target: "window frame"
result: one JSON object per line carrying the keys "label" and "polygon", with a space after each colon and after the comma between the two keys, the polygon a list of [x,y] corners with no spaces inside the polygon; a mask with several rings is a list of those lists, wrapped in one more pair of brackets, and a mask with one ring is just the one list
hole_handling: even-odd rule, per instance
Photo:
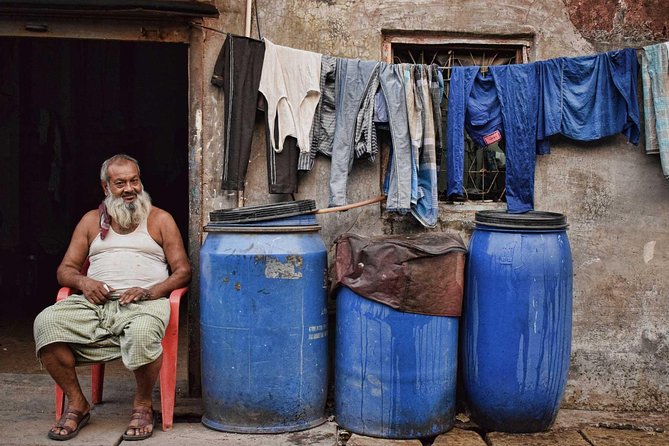
{"label": "window frame", "polygon": [[[387,63],[393,63],[394,59],[393,45],[432,46],[447,46],[461,48],[484,48],[489,49],[497,47],[509,48],[516,47],[516,58],[523,63],[529,63],[534,45],[535,35],[531,33],[497,34],[479,34],[455,32],[391,30],[385,29],[382,33],[382,60]],[[439,203],[440,209],[451,210],[459,209],[478,210],[495,208],[506,209],[506,201],[478,200],[467,200],[460,202],[447,202],[440,199]],[[383,180],[383,171],[381,177]]]}

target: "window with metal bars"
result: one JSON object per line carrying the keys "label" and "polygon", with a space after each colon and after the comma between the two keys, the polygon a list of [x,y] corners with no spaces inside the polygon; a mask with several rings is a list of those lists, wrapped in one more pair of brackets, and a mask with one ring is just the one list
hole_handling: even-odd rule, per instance
{"label": "window with metal bars", "polygon": [[[501,39],[490,39],[490,43],[478,38],[476,42],[457,43],[449,43],[438,37],[412,36],[386,36],[384,44],[384,52],[387,61],[395,63],[435,64],[442,67],[445,86],[444,98],[441,104],[443,135],[446,135],[449,85],[451,68],[459,66],[479,66],[484,76],[490,66],[496,65],[522,63],[527,62],[527,49],[530,43],[521,41],[505,42]],[[478,146],[465,132],[464,196],[446,196],[447,173],[445,164],[445,137],[441,164],[439,168],[439,181],[440,201],[447,202],[477,201],[494,202],[505,201],[505,169],[506,159],[503,139],[483,147]]]}

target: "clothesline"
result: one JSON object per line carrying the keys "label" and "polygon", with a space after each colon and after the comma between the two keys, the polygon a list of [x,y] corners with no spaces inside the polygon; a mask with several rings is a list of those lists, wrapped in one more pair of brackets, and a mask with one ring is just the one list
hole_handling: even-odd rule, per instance
{"label": "clothesline", "polygon": [[[265,38],[261,40],[228,34],[212,77],[212,82],[225,89],[226,135],[224,155],[223,189],[243,190],[249,153],[256,98],[260,92],[266,103],[266,128],[270,193],[291,193],[297,189],[297,170],[310,170],[317,152],[330,156],[330,207],[346,205],[347,184],[354,158],[373,157],[378,152],[375,123],[386,122],[391,132],[391,147],[383,187],[388,212],[410,213],[426,227],[436,225],[438,215],[436,166],[440,164],[439,157],[444,150],[448,176],[447,197],[464,194],[464,130],[483,147],[504,139],[506,199],[508,212],[525,212],[533,209],[535,155],[549,153],[548,137],[560,134],[579,141],[591,141],[622,132],[635,145],[639,140],[639,107],[636,89],[638,62],[634,47],[588,56],[564,57],[523,64],[494,65],[490,67],[491,76],[484,76],[478,66],[439,67],[435,64],[388,64],[376,61],[335,57],[274,44]],[[448,103],[446,135],[442,141],[440,105],[446,96]],[[387,120],[377,119],[377,107],[382,102]],[[444,96],[446,69],[451,76],[449,84],[450,95]]]}
{"label": "clothesline", "polygon": [[[199,24],[200,23],[192,22],[189,24],[194,27],[208,30],[224,35],[228,35],[232,33],[215,28]],[[448,71],[455,67],[439,66],[438,65],[438,69],[442,71]],[[260,42],[262,42],[264,38],[256,38],[245,36],[243,37]],[[639,52],[643,51],[645,47],[627,47],[633,49]],[[480,65],[479,67],[483,69],[485,68],[489,68],[489,65]],[[421,64],[415,64],[418,65],[423,65]],[[619,49],[624,49],[623,47]],[[426,65],[431,65],[430,63]]]}
{"label": "clothesline", "polygon": [[[203,25],[196,22],[190,22],[190,25],[197,28],[209,30],[223,35],[228,35],[232,33],[215,28]],[[246,38],[257,41],[261,42],[263,39],[262,37],[258,38],[254,38],[249,36],[243,36]]]}

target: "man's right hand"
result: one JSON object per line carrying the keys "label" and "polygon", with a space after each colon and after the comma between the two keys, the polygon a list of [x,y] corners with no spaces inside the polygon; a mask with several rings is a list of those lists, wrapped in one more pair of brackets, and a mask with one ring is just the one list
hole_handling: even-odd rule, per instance
{"label": "man's right hand", "polygon": [[92,279],[87,277],[83,285],[81,290],[84,295],[89,302],[99,305],[103,304],[109,300],[109,294],[115,290],[103,282]]}

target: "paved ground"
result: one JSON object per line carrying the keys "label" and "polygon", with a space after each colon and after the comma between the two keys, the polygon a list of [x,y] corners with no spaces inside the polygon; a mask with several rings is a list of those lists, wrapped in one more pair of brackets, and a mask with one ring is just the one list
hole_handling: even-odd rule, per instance
{"label": "paved ground", "polygon": [[[93,408],[91,421],[77,437],[65,443],[49,440],[46,434],[54,419],[54,402],[53,383],[35,360],[30,322],[14,321],[9,323],[0,321],[0,389],[3,393],[0,408],[0,446],[25,445],[112,446],[133,444],[122,440],[121,436],[128,421],[134,383],[132,375],[117,361],[107,366],[103,403]],[[459,415],[454,429],[433,439],[433,446],[669,446],[669,413],[621,413],[561,410],[554,426],[549,432],[529,435],[516,435],[482,432],[463,415]],[[429,445],[418,440],[392,440],[372,438],[348,433],[339,429],[333,420],[307,431],[272,435],[229,434],[208,429],[199,422],[202,414],[201,400],[185,397],[185,335],[180,341],[180,351],[175,420],[174,428],[166,433],[157,428],[153,437],[138,444],[145,445],[204,446],[216,445],[245,446],[414,446]],[[86,369],[81,370],[81,380],[85,393],[90,394],[90,379]],[[156,389],[154,400],[159,410],[159,397]]]}
{"label": "paved ground", "polygon": [[[669,414],[657,413],[618,413],[562,410],[554,427],[548,433],[525,435],[481,432],[461,414],[454,429],[434,439],[432,446],[669,446]],[[371,438],[339,431],[334,421],[329,421],[318,427],[302,432],[268,435],[230,434],[208,429],[199,422],[201,411],[200,400],[180,396],[177,400],[175,426],[167,433],[158,429],[151,438],[140,444],[147,445],[169,445],[208,446],[212,444],[236,446],[333,446],[337,445],[356,446],[421,446],[420,440],[391,440]],[[53,421],[54,411],[53,386],[49,377],[42,373],[0,373],[0,388],[4,392],[0,409],[0,445],[51,445],[64,444],[47,439],[46,432]],[[116,446],[120,444],[128,445],[120,438],[128,420],[128,413],[134,385],[130,374],[125,377],[114,373],[105,379],[105,402],[94,407],[90,424],[75,438],[65,444],[70,445]],[[87,393],[90,388],[90,379],[84,375],[81,380]],[[157,409],[159,399],[156,392]],[[183,380],[178,387],[183,388]]]}

